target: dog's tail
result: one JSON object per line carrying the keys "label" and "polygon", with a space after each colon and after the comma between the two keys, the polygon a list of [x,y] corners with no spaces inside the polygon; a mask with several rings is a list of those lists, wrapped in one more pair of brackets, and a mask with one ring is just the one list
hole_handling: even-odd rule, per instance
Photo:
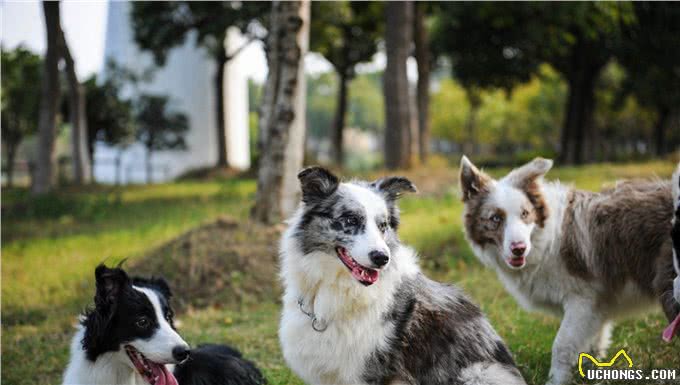
{"label": "dog's tail", "polygon": [[206,344],[191,350],[190,357],[187,361],[177,365],[174,370],[175,377],[180,385],[265,385],[266,381],[259,369],[250,361],[243,359],[240,352],[233,348],[225,345]]}

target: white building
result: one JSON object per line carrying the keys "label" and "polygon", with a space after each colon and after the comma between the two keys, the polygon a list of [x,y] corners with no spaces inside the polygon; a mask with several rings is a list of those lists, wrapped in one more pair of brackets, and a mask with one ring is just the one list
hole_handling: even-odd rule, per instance
{"label": "white building", "polygon": [[[219,157],[217,153],[214,84],[215,64],[206,51],[195,45],[195,35],[191,34],[183,45],[172,50],[168,56],[165,66],[157,70],[151,82],[140,86],[141,92],[169,95],[172,109],[187,115],[189,122],[189,129],[185,137],[187,151],[164,151],[152,152],[153,182],[167,181],[189,170],[213,166]],[[243,64],[238,56],[225,65],[225,111],[227,134],[227,153],[230,166],[243,169],[250,168],[247,74],[241,70]],[[110,1],[108,7],[108,18],[104,54],[106,63],[110,57],[119,64],[136,72],[142,72],[153,64],[152,55],[140,50],[134,42],[129,15],[130,3],[126,2]],[[146,149],[140,143],[135,143],[123,150],[121,158],[121,183],[139,183],[146,181],[145,162]],[[101,183],[114,183],[116,178],[115,160],[121,150],[100,143],[95,147],[94,178]],[[244,41],[237,30],[230,30],[226,42],[229,48],[237,47]]]}

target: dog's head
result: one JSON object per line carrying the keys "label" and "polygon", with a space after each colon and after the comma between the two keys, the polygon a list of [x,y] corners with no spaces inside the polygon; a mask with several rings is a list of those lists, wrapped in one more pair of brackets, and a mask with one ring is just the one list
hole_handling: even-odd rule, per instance
{"label": "dog's head", "polygon": [[495,260],[484,262],[498,264],[513,270],[522,269],[527,263],[527,257],[532,249],[531,234],[536,227],[543,227],[548,215],[548,210],[541,193],[541,178],[552,166],[552,160],[538,158],[512,171],[500,180],[495,180],[474,166],[467,157],[463,156],[460,168],[460,183],[465,210],[465,230],[468,237],[475,246],[490,251]]}
{"label": "dog's head", "polygon": [[320,167],[311,167],[300,172],[298,176],[301,186],[303,202],[300,215],[294,235],[307,261],[311,259],[313,263],[322,264],[326,267],[351,276],[360,283],[366,286],[376,283],[382,271],[388,268],[394,251],[398,245],[397,230],[399,223],[399,215],[396,201],[404,192],[415,192],[416,188],[408,179],[400,177],[390,177],[371,182],[353,182],[341,183],[337,177],[327,170]]}
{"label": "dog's head", "polygon": [[[94,362],[102,354],[110,352],[120,353],[119,357],[136,370],[151,384],[174,384],[174,378],[164,366],[169,363],[178,363],[188,358],[189,346],[176,332],[173,321],[173,311],[169,304],[171,293],[167,283],[161,278],[130,278],[121,267],[109,268],[100,264],[95,271],[96,284],[95,307],[86,313],[83,322],[85,333],[82,344],[88,359]],[[159,382],[151,382],[156,377],[160,378]]]}

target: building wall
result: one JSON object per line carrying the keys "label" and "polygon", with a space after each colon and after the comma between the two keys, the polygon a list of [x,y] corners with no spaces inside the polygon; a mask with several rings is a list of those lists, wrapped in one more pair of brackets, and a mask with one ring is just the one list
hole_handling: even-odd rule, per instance
{"label": "building wall", "polygon": [[[182,46],[172,50],[165,66],[157,70],[151,82],[140,86],[141,92],[165,94],[169,96],[173,108],[186,114],[189,120],[189,130],[185,138],[188,149],[184,151],[162,151],[153,153],[152,162],[154,169],[153,181],[157,182],[169,180],[191,169],[213,166],[217,160],[216,128],[214,86],[215,65],[205,51],[195,46],[195,36],[191,35]],[[108,17],[105,47],[105,60],[113,59],[122,66],[140,72],[150,67],[153,63],[151,55],[140,51],[134,42],[129,16],[130,6],[128,2],[110,1],[108,7]],[[137,142],[121,152],[122,183],[140,183],[145,181],[145,148]],[[98,143],[95,152],[94,172],[96,181],[104,183],[114,183],[116,176],[115,159],[120,150]]]}

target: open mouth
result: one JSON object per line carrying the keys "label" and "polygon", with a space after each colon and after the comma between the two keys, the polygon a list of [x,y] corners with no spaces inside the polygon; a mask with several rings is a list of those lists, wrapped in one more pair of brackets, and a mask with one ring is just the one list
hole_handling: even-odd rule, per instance
{"label": "open mouth", "polygon": [[675,318],[664,330],[662,335],[662,339],[666,342],[670,342],[673,337],[677,334],[680,329],[680,312]]}
{"label": "open mouth", "polygon": [[507,263],[512,267],[519,268],[523,267],[525,265],[526,261],[524,256],[516,257],[517,256],[513,256],[509,258],[506,258]]}
{"label": "open mouth", "polygon": [[345,248],[338,246],[336,249],[337,256],[350,271],[353,277],[362,284],[366,286],[369,286],[377,282],[379,275],[378,271],[374,269],[368,268],[360,264],[353,258],[349,254]]}
{"label": "open mouth", "polygon": [[151,385],[178,385],[178,383],[174,376],[167,368],[164,364],[154,362],[148,359],[139,351],[130,345],[125,345],[125,349],[126,353],[132,362],[134,366],[143,379]]}

